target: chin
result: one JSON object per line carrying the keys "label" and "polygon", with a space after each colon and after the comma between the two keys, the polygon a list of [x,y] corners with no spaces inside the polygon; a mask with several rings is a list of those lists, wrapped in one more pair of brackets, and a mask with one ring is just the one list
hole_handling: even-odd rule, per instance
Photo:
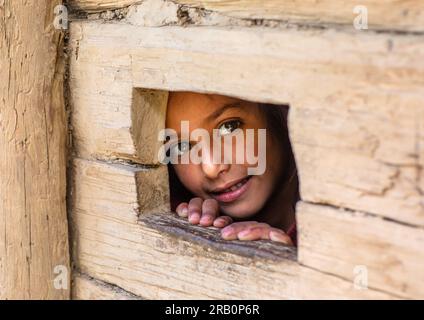
{"label": "chin", "polygon": [[251,203],[247,203],[243,202],[243,203],[236,204],[226,205],[221,206],[221,211],[225,214],[233,218],[242,219],[247,219],[253,217],[259,212],[262,207],[262,205],[255,204]]}

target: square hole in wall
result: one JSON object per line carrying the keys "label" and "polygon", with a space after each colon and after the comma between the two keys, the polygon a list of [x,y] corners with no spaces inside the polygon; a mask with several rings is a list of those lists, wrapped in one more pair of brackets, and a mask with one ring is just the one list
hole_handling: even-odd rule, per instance
{"label": "square hole in wall", "polygon": [[[289,106],[249,101],[233,97],[215,94],[205,94],[179,91],[169,93],[167,105],[163,155],[168,163],[171,210],[179,212],[183,217],[175,215],[157,215],[143,220],[154,227],[175,235],[211,246],[249,256],[256,256],[276,259],[285,258],[296,259],[295,247],[285,246],[275,241],[269,241],[268,237],[278,241],[279,230],[283,230],[296,245],[295,205],[299,199],[299,186],[296,165],[291,146],[287,122]],[[192,213],[200,210],[199,220],[212,211],[217,205],[220,216],[231,217],[231,221],[239,224],[233,226],[241,227],[249,222],[257,222],[248,225],[250,230],[255,230],[250,236],[259,241],[240,241],[240,233],[236,234],[234,240],[223,240],[218,226],[228,223],[229,219],[211,219],[207,222],[193,220]],[[190,212],[190,221],[182,211],[186,209]],[[206,144],[198,143],[209,140]],[[270,225],[268,229],[263,223]]]}

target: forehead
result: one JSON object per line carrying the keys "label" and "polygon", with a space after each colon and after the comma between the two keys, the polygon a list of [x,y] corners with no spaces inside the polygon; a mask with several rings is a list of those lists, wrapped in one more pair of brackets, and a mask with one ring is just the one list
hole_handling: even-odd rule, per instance
{"label": "forehead", "polygon": [[240,99],[214,94],[205,94],[189,92],[171,92],[169,96],[167,113],[166,126],[169,128],[174,128],[179,127],[182,120],[186,120],[190,121],[190,124],[196,125],[196,124],[200,125],[207,116],[223,106],[227,104],[241,101]]}

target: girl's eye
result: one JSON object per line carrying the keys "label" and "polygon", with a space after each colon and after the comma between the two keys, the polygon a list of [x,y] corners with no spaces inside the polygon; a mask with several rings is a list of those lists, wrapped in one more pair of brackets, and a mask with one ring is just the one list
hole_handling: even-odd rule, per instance
{"label": "girl's eye", "polygon": [[240,127],[241,123],[241,121],[237,120],[232,120],[224,123],[218,128],[219,132],[219,135],[222,136],[227,135],[231,133]]}
{"label": "girl's eye", "polygon": [[190,142],[182,141],[178,143],[173,145],[170,149],[171,153],[175,155],[180,156],[187,152],[191,149],[191,145]]}

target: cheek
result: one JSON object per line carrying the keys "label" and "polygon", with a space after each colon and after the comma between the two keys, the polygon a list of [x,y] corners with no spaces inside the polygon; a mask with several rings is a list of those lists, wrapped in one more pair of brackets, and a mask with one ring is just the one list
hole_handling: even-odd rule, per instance
{"label": "cheek", "polygon": [[253,218],[264,206],[269,199],[272,192],[272,183],[268,176],[263,175],[261,176],[256,176],[252,178],[252,183],[250,191],[246,195],[245,199],[239,203],[232,205],[227,206],[223,205],[222,209],[224,213],[234,218],[247,219]]}
{"label": "cheek", "polygon": [[256,176],[255,182],[252,186],[251,192],[249,196],[249,206],[256,209],[254,211],[259,211],[266,203],[269,199],[273,192],[276,186],[276,177],[274,173],[269,170],[269,171],[260,176]]}
{"label": "cheek", "polygon": [[174,168],[177,176],[182,184],[190,191],[194,194],[198,195],[201,193],[202,177],[196,165],[184,164],[185,165],[179,164],[181,165],[174,165]]}
{"label": "cheek", "polygon": [[263,175],[259,176],[257,176],[257,187],[255,193],[258,197],[262,197],[267,198],[270,194],[275,185],[275,174],[271,171],[273,170],[267,170]]}

